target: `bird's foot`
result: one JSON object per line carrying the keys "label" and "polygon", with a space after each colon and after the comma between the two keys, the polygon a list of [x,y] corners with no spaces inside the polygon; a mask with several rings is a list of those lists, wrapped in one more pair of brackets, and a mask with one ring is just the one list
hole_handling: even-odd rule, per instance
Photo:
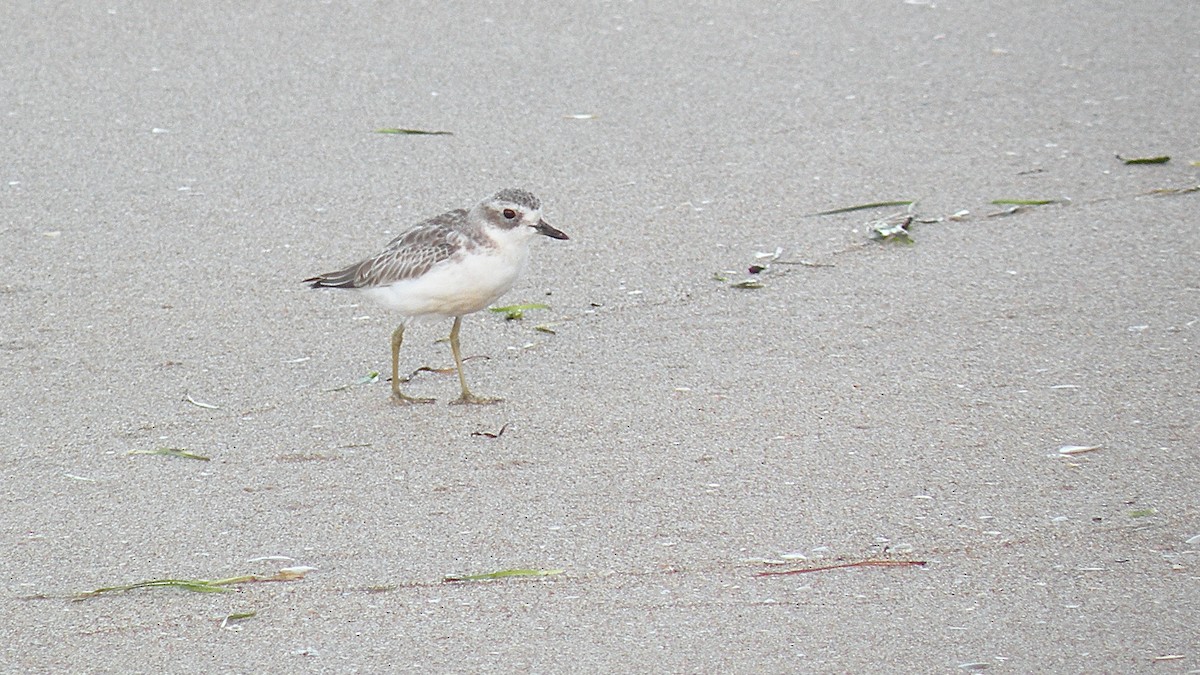
{"label": "bird's foot", "polygon": [[390,400],[395,404],[400,405],[423,404],[429,404],[434,403],[437,399],[422,397],[414,397],[403,394],[398,391],[394,391]]}
{"label": "bird's foot", "polygon": [[472,404],[478,404],[480,405],[500,403],[504,400],[500,398],[491,398],[478,396],[468,392],[464,392],[459,398],[450,402],[451,405]]}

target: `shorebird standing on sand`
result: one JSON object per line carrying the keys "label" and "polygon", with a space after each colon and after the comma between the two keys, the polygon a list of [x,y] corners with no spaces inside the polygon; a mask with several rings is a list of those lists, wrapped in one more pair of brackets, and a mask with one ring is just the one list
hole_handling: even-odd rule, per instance
{"label": "shorebird standing on sand", "polygon": [[399,391],[398,357],[406,322],[421,317],[454,317],[449,339],[461,387],[461,396],[451,403],[495,403],[502,399],[480,397],[469,391],[463,371],[459,334],[463,316],[483,309],[510,290],[526,265],[530,240],[538,234],[565,241],[569,237],[542,219],[540,201],[528,191],[510,188],[499,192],[470,209],[456,209],[413,225],[393,239],[380,253],[345,268],[303,280],[314,288],[322,287],[355,289],[401,315],[402,321],[392,334],[392,397],[398,403],[431,403],[435,399],[411,397]]}

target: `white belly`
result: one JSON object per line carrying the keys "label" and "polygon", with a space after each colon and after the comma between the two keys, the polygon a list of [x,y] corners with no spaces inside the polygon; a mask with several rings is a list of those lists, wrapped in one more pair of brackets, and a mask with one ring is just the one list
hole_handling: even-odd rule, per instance
{"label": "white belly", "polygon": [[438,316],[451,317],[460,316],[482,310],[510,290],[523,270],[528,254],[527,246],[519,246],[505,255],[494,249],[484,249],[458,260],[447,261],[433,267],[422,277],[392,283],[386,286],[360,289],[371,299],[406,317]]}

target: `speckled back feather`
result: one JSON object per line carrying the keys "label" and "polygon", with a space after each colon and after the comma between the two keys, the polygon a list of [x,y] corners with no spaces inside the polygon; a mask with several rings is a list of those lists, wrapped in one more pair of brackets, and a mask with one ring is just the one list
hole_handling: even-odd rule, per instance
{"label": "speckled back feather", "polygon": [[419,223],[398,235],[378,254],[341,270],[323,274],[305,280],[313,287],[360,288],[373,287],[422,276],[438,263],[473,250],[484,241],[472,237],[473,232],[464,231],[467,221],[467,210],[456,209]]}

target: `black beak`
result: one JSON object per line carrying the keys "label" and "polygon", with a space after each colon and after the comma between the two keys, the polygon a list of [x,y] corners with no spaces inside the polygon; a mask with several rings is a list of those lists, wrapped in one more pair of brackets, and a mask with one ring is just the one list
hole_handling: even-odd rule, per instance
{"label": "black beak", "polygon": [[567,240],[569,239],[568,235],[552,226],[544,220],[540,220],[534,229],[539,233],[552,238],[562,240]]}

